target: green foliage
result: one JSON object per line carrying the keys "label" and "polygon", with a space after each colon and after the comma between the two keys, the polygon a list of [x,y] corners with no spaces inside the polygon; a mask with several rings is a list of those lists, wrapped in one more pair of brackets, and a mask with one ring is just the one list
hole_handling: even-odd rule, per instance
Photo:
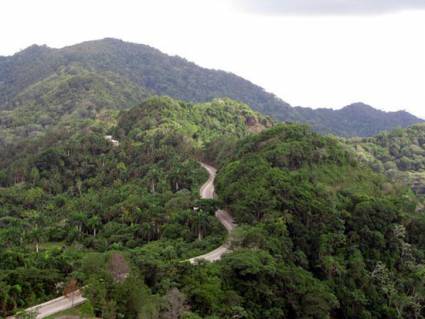
{"label": "green foliage", "polygon": [[[96,269],[87,269],[79,264],[82,257],[92,252],[106,253],[112,250],[128,251],[132,250],[159,263],[180,261],[209,251],[223,243],[224,230],[212,214],[216,202],[199,200],[199,187],[208,175],[194,159],[201,144],[200,139],[194,139],[190,128],[208,124],[204,118],[210,110],[209,120],[211,124],[206,135],[198,128],[202,140],[208,140],[235,133],[245,136],[250,133],[250,126],[245,122],[247,118],[264,119],[243,105],[230,101],[199,105],[181,104],[184,111],[179,117],[174,117],[169,104],[176,105],[180,103],[167,98],[156,98],[148,101],[143,105],[155,105],[160,110],[168,110],[172,113],[159,114],[165,121],[173,119],[180,125],[170,131],[146,128],[144,137],[123,133],[120,126],[113,130],[120,131],[120,144],[116,145],[105,139],[104,131],[92,127],[76,133],[73,129],[53,130],[44,137],[7,147],[0,157],[0,165],[2,169],[2,187],[0,191],[0,250],[11,255],[2,257],[0,282],[8,293],[0,299],[2,315],[47,299],[61,293],[56,283],[65,282],[72,272],[76,272],[80,281],[85,284],[91,279],[84,274],[96,273]],[[120,304],[111,302],[103,311],[107,317],[122,311]],[[24,283],[25,294],[11,293]],[[191,118],[191,107],[199,108],[201,113]],[[120,125],[126,123],[127,113],[123,113],[119,121]],[[154,121],[157,116],[154,111],[147,114]],[[210,105],[223,103],[222,107],[215,108]],[[231,119],[239,118],[239,122],[231,123]],[[134,131],[141,124],[134,123]],[[33,281],[25,276],[35,276]],[[24,265],[33,268],[25,270]],[[194,213],[193,207],[200,208]]]}
{"label": "green foliage", "polygon": [[404,111],[394,112],[386,112],[375,109],[368,105],[361,103],[355,103],[338,110],[328,109],[314,109],[297,107],[293,109],[293,114],[289,114],[287,119],[283,116],[276,115],[276,118],[289,121],[309,124],[314,130],[323,134],[331,134],[346,137],[357,137],[355,136],[366,137],[373,136],[383,131],[390,130],[401,127],[405,128],[415,124],[423,122],[424,121]]}
{"label": "green foliage", "polygon": [[[416,212],[414,195],[400,186],[388,187],[388,179],[359,162],[347,146],[335,138],[320,136],[305,126],[290,124],[264,129],[274,123],[241,104],[228,99],[216,99],[209,103],[193,104],[155,96],[129,111],[122,111],[116,123],[109,130],[120,143],[114,144],[105,138],[106,129],[92,123],[51,129],[43,136],[5,147],[0,156],[0,314],[4,316],[61,294],[65,283],[75,277],[90,302],[87,311],[103,318],[363,318],[422,318],[425,310],[424,273],[425,223],[421,214]],[[233,250],[217,262],[192,265],[184,260],[211,250],[223,243],[225,232],[213,215],[216,207],[227,207],[239,226],[231,236]],[[220,165],[216,182],[218,200],[199,200],[199,188],[208,176],[195,160],[199,155]]]}
{"label": "green foliage", "polygon": [[[345,145],[332,138],[319,136],[306,127],[294,125],[277,126],[258,135],[243,139],[235,148],[233,157],[220,169],[217,179],[217,190],[222,200],[236,218],[237,223],[252,225],[243,227],[235,234],[234,247],[242,249],[224,259],[223,264],[231,260],[236,273],[226,267],[226,283],[241,278],[232,286],[243,301],[241,305],[248,313],[248,317],[292,318],[345,318],[360,317],[364,318],[409,317],[420,314],[424,301],[422,292],[416,291],[417,283],[412,282],[412,274],[420,270],[423,262],[422,237],[419,233],[420,224],[416,224],[414,197],[402,188],[387,188],[385,179],[364,165],[357,163],[354,154],[347,150]],[[280,289],[289,289],[290,294],[286,295]],[[286,283],[279,288],[280,281]]]}
{"label": "green foliage", "polygon": [[105,127],[112,121],[116,110],[136,105],[148,96],[147,92],[128,81],[111,72],[94,71],[79,64],[71,64],[61,68],[50,76],[28,87],[17,95],[14,99],[12,109],[1,111],[0,132],[0,145],[42,135],[50,128],[75,126],[77,122],[86,123],[102,122]]}
{"label": "green foliage", "polygon": [[228,99],[216,99],[209,103],[193,104],[175,100],[165,97],[155,97],[145,101],[142,105],[122,114],[118,123],[116,132],[118,136],[127,136],[135,140],[144,140],[163,135],[171,134],[180,134],[190,138],[192,144],[198,146],[202,146],[218,139],[226,139],[229,135],[233,138],[238,138],[246,136],[250,133],[257,132],[273,125],[271,120],[253,111],[247,106],[238,102]]}
{"label": "green foliage", "polygon": [[353,139],[348,141],[350,146],[359,154],[360,159],[370,164],[378,172],[384,173],[394,181],[406,185],[411,186],[416,193],[420,195],[425,195],[425,125],[416,125],[406,129],[400,129],[389,132],[382,133],[372,138],[362,139]]}
{"label": "green foliage", "polygon": [[314,110],[309,108],[293,107],[272,94],[244,79],[230,73],[202,68],[179,57],[165,55],[156,49],[143,45],[128,43],[114,39],[87,42],[61,49],[51,49],[47,47],[33,46],[11,57],[0,57],[0,119],[0,145],[40,135],[53,126],[71,125],[76,120],[85,120],[110,122],[110,113],[120,109],[130,108],[153,94],[164,95],[183,100],[197,103],[226,97],[246,103],[256,110],[281,121],[307,123],[319,132],[344,136],[372,136],[383,130],[405,127],[422,121],[406,112],[386,113],[362,104],[355,104],[338,111],[327,109]]}
{"label": "green foliage", "polygon": [[88,274],[86,279],[87,285],[84,289],[84,295],[89,299],[96,317],[109,318],[139,318],[143,314],[147,314],[150,312],[158,313],[159,303],[151,294],[148,288],[140,277],[137,271],[132,271],[124,275],[121,280],[117,280],[104,264],[90,265],[94,260],[84,260],[84,267],[96,268],[96,271]]}

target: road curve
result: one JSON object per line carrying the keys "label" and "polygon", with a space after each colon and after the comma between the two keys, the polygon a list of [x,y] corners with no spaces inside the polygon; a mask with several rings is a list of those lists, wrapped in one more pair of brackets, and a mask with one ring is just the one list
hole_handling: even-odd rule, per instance
{"label": "road curve", "polygon": [[[201,162],[201,166],[206,169],[209,175],[208,179],[202,186],[200,190],[200,197],[204,199],[213,199],[215,195],[215,191],[214,182],[216,175],[216,169],[211,166]],[[189,259],[189,263],[196,264],[198,261],[203,260],[213,262],[221,259],[222,255],[228,251],[231,243],[227,240],[225,243],[216,249],[206,254]],[[216,217],[225,228],[229,234],[231,233],[236,226],[233,219],[227,211],[223,210],[218,210],[214,213]]]}
{"label": "road curve", "polygon": [[[64,297],[64,296],[51,300],[47,302],[24,310],[29,313],[36,313],[36,319],[42,319],[62,311],[72,308],[85,302],[86,298],[81,295],[80,291],[75,292],[73,297]],[[204,199],[213,199],[215,195],[215,191],[214,182],[217,170],[213,167],[204,163],[200,163],[202,167],[206,169],[209,175],[208,180],[204,183],[200,189],[200,197]],[[213,262],[219,260],[229,249],[231,243],[227,240],[225,243],[216,249],[210,252],[200,256],[194,257],[188,260],[190,263],[195,264],[199,261],[202,260]],[[231,233],[235,226],[233,219],[225,210],[216,210],[215,215],[222,225],[224,226],[228,233]]]}

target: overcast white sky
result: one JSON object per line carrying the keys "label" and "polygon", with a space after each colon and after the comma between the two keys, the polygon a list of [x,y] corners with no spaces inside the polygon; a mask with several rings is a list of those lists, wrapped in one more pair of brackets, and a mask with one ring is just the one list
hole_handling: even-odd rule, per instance
{"label": "overcast white sky", "polygon": [[425,0],[137,0],[2,0],[0,4],[0,55],[10,55],[34,43],[60,47],[88,40],[110,37],[114,37],[133,42],[148,44],[170,54],[182,56],[202,66],[230,71],[246,78],[272,92],[293,105],[339,108],[353,102],[362,101],[378,108],[390,111],[404,109],[425,119],[425,9]]}

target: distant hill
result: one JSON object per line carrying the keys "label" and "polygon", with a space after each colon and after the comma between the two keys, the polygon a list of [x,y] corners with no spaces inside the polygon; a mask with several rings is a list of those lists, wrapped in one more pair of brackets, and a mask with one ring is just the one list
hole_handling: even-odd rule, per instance
{"label": "distant hill", "polygon": [[106,111],[125,109],[135,106],[151,95],[164,95],[183,100],[194,102],[206,102],[215,98],[228,97],[250,105],[253,109],[282,121],[309,123],[316,131],[344,136],[370,136],[384,130],[408,126],[423,121],[405,112],[390,113],[382,112],[362,104],[356,104],[337,111],[326,109],[313,110],[308,108],[294,107],[256,85],[236,75],[222,71],[206,69],[179,57],[167,55],[149,46],[109,38],[101,40],[87,42],[59,49],[34,45],[12,56],[0,58],[0,144],[38,135],[53,125],[66,125],[76,120],[94,120],[103,116]]}
{"label": "distant hill", "polygon": [[354,103],[339,110],[325,109],[313,109],[298,107],[293,108],[299,117],[294,122],[302,122],[310,124],[316,131],[325,134],[333,134],[346,137],[357,136],[366,137],[375,135],[382,131],[390,130],[399,127],[404,128],[424,121],[405,111],[393,112],[387,112],[381,111],[363,103]]}
{"label": "distant hill", "polygon": [[1,108],[12,108],[16,106],[15,101],[16,95],[29,86],[45,78],[61,69],[61,67],[77,63],[82,67],[99,72],[109,71],[132,82],[137,85],[146,88],[156,95],[166,95],[187,101],[202,102],[210,100],[216,97],[229,97],[244,102],[265,113],[274,109],[279,112],[282,108],[290,108],[289,104],[282,101],[255,85],[233,74],[221,71],[204,69],[182,58],[169,56],[162,53],[158,50],[145,45],[129,43],[114,39],[106,39],[88,42],[60,49],[52,49],[45,46],[33,46],[11,57],[4,58],[0,65],[0,102]]}

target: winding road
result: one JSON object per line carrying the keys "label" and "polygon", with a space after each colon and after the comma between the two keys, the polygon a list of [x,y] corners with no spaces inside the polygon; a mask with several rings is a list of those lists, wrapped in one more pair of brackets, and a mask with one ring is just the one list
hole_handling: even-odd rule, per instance
{"label": "winding road", "polygon": [[[37,313],[36,318],[41,319],[74,307],[85,302],[87,300],[81,295],[80,291],[75,292],[73,297],[67,297],[63,296],[33,307],[26,309],[26,312],[33,313]],[[200,197],[204,199],[213,199],[215,195],[215,190],[214,183],[217,170],[213,167],[204,163],[200,162],[201,166],[206,169],[209,175],[208,180],[204,183],[200,189]],[[188,260],[190,263],[195,264],[201,260],[213,262],[221,259],[222,255],[229,251],[230,245],[230,241],[226,239],[226,242],[215,250],[200,256],[194,257]],[[214,214],[227,231],[230,234],[236,226],[232,217],[224,210],[217,210]]]}
{"label": "winding road", "polygon": [[[202,186],[200,190],[200,197],[204,199],[213,199],[215,195],[215,190],[214,183],[216,175],[217,170],[213,167],[201,162],[201,166],[206,169],[209,175],[208,179]],[[216,249],[206,254],[189,259],[189,263],[196,264],[198,261],[203,260],[213,262],[221,259],[222,255],[226,253],[229,249],[230,245],[230,241],[228,239],[225,243]],[[227,211],[223,210],[216,210],[215,215],[220,222],[225,228],[229,234],[231,233],[236,226],[233,219]]]}

